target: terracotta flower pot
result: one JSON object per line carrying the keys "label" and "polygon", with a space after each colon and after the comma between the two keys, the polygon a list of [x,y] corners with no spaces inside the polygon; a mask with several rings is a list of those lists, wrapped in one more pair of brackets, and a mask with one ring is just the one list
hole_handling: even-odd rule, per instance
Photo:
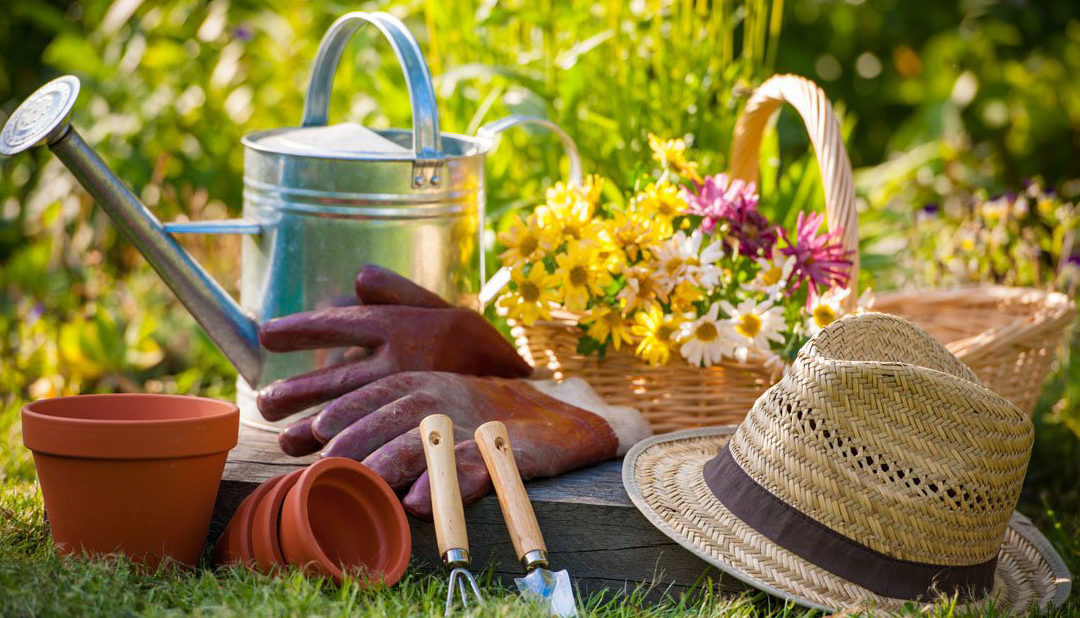
{"label": "terracotta flower pot", "polygon": [[252,525],[256,510],[262,498],[287,475],[283,474],[272,478],[260,484],[240,503],[216,544],[213,558],[215,564],[238,563],[251,566],[255,563],[254,546],[251,533]]}
{"label": "terracotta flower pot", "polygon": [[407,567],[411,551],[411,535],[404,511],[397,497],[384,480],[367,467],[347,458],[332,457],[318,461],[306,469],[286,497],[281,512],[280,540],[284,556],[291,564],[302,566],[306,572],[326,575],[341,583],[346,573],[366,584],[382,582],[389,586],[398,582]]}
{"label": "terracotta flower pot", "polygon": [[154,567],[169,558],[188,565],[196,563],[205,542],[211,513],[228,451],[238,442],[238,409],[234,404],[202,398],[164,395],[117,394],[64,397],[38,401],[23,407],[23,443],[32,451],[55,545],[60,553],[107,554],[119,551],[145,566]]}
{"label": "terracotta flower pot", "polygon": [[[288,493],[295,485],[304,470],[297,470],[282,477],[269,488],[260,499],[255,508],[250,525],[250,534],[257,571],[269,575],[275,568],[288,565],[282,552],[279,537],[279,522],[282,505]],[[260,486],[257,490],[270,483],[268,482]]]}

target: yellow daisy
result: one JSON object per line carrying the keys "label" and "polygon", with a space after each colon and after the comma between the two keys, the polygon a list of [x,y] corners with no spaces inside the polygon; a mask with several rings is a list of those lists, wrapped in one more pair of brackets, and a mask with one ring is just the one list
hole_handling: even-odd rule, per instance
{"label": "yellow daisy", "polygon": [[580,243],[569,243],[567,252],[556,256],[557,268],[556,275],[560,277],[563,294],[563,303],[566,308],[573,311],[583,311],[593,295],[602,295],[602,288],[612,282],[611,276],[597,257],[595,249]]}
{"label": "yellow daisy", "polygon": [[632,342],[631,334],[623,315],[617,310],[607,305],[602,304],[593,308],[588,317],[583,323],[588,325],[587,334],[598,341],[604,342],[610,335],[614,349],[618,350],[623,342],[628,343]]}
{"label": "yellow daisy", "polygon": [[542,264],[537,264],[530,271],[528,275],[524,275],[524,269],[520,266],[511,271],[511,281],[516,284],[516,291],[507,293],[500,298],[499,305],[507,310],[507,317],[521,322],[529,327],[539,319],[551,320],[550,306],[558,301],[558,296],[554,289],[559,283],[558,277],[547,273]]}
{"label": "yellow daisy", "polygon": [[550,243],[537,225],[534,217],[529,217],[527,221],[518,217],[514,223],[505,231],[498,234],[497,238],[507,249],[501,255],[504,265],[515,267],[527,262],[536,262],[542,260],[546,251],[550,249]]}
{"label": "yellow daisy", "polygon": [[658,187],[653,184],[649,185],[635,197],[633,202],[635,209],[643,214],[647,220],[651,221],[660,228],[659,232],[661,236],[666,237],[672,235],[672,222],[675,217],[683,213],[687,208],[687,203],[680,193],[679,188],[672,184],[664,183]]}
{"label": "yellow daisy", "polygon": [[583,198],[588,203],[593,206],[597,205],[603,188],[603,180],[599,175],[591,174],[585,178],[584,185],[580,191]]}
{"label": "yellow daisy", "polygon": [[648,248],[660,243],[660,236],[650,223],[647,217],[640,213],[623,211],[619,210],[612,213],[612,218],[607,221],[607,232],[613,243],[622,248],[630,260],[637,261],[644,258]]}
{"label": "yellow daisy", "polygon": [[548,189],[545,203],[537,208],[535,213],[539,227],[553,238],[557,239],[556,244],[561,244],[561,241],[580,240],[588,235],[593,225],[593,206],[581,195],[580,190],[567,186],[561,182]]}
{"label": "yellow daisy", "polygon": [[679,283],[672,291],[669,297],[670,304],[673,311],[681,312],[686,311],[692,311],[692,304],[705,299],[705,293],[697,286],[689,283]]}
{"label": "yellow daisy", "polygon": [[634,317],[634,323],[631,328],[631,333],[640,339],[636,351],[637,355],[651,365],[662,365],[667,363],[673,350],[678,346],[676,337],[681,327],[681,321],[672,315],[665,315],[659,305],[653,305],[647,310],[637,312]]}

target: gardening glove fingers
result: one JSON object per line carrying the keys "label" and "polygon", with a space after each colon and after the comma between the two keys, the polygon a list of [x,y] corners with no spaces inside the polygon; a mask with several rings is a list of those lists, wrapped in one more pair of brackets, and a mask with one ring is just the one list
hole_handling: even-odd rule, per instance
{"label": "gardening glove fingers", "polygon": [[340,432],[371,413],[394,401],[407,396],[412,390],[409,384],[409,378],[413,373],[398,373],[376,381],[339,397],[317,414],[312,427],[314,434],[324,443],[337,436]]}
{"label": "gardening glove fingers", "polygon": [[426,467],[425,455],[418,426],[406,432],[393,439],[362,460],[362,463],[370,468],[386,481],[394,491],[401,492],[409,488]]}
{"label": "gardening glove fingers", "polygon": [[275,381],[261,390],[258,394],[256,401],[261,415],[266,419],[272,421],[279,420],[333,398],[338,397],[393,373],[395,369],[383,353],[377,353],[372,356],[356,362],[341,364],[313,371],[290,379]]}
{"label": "gardening glove fingers", "polygon": [[297,457],[304,456],[318,451],[323,447],[324,443],[316,438],[312,430],[312,423],[314,419],[314,415],[299,420],[290,424],[282,430],[278,437],[279,446],[285,454]]}
{"label": "gardening glove fingers", "polygon": [[[395,438],[363,459],[361,463],[369,467],[383,478],[395,491],[402,492],[411,488],[416,481],[426,471],[426,460],[418,426]],[[468,433],[455,428],[455,443],[469,439]]]}
{"label": "gardening glove fingers", "polygon": [[427,394],[418,392],[408,395],[389,404],[355,422],[346,430],[341,432],[328,442],[322,452],[322,457],[347,457],[361,462],[376,450],[402,434],[418,426],[424,417],[439,411],[439,402]]}
{"label": "gardening glove fingers", "polygon": [[[493,489],[490,477],[476,442],[471,437],[455,443],[455,456],[460,493],[464,505],[473,504]],[[402,500],[402,504],[407,512],[415,517],[429,521],[433,519],[429,475],[425,468],[423,473],[418,477]],[[455,438],[458,439],[458,431],[455,427]]]}
{"label": "gardening glove fingers", "polygon": [[299,313],[272,319],[261,325],[259,329],[260,342],[264,348],[272,352],[284,352],[353,346],[374,348],[386,341],[385,318],[386,307],[367,307],[360,304]]}
{"label": "gardening glove fingers", "polygon": [[436,294],[389,270],[375,265],[367,265],[362,267],[355,281],[356,296],[365,305],[401,305],[430,308],[448,308],[452,306]]}

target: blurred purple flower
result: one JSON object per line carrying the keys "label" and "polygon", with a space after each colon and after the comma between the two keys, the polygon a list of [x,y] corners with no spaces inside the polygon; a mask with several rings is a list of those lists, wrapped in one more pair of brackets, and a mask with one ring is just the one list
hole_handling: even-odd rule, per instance
{"label": "blurred purple flower", "polygon": [[790,239],[784,231],[784,238],[788,246],[780,250],[783,254],[795,257],[795,266],[792,275],[797,287],[805,278],[812,294],[819,294],[834,286],[846,287],[850,278],[849,271],[852,263],[841,243],[839,230],[818,233],[825,218],[819,213],[814,213],[807,216],[800,211],[797,221],[795,239]]}
{"label": "blurred purple flower", "polygon": [[32,324],[38,320],[44,313],[44,308],[41,303],[37,303],[32,306],[29,312],[27,318],[27,323]]}
{"label": "blurred purple flower", "polygon": [[939,204],[935,202],[931,202],[924,205],[921,209],[922,213],[928,216],[936,216],[940,208]]}
{"label": "blurred purple flower", "polygon": [[252,40],[253,35],[253,31],[247,26],[243,24],[240,24],[233,29],[233,34],[234,38],[244,41]]}

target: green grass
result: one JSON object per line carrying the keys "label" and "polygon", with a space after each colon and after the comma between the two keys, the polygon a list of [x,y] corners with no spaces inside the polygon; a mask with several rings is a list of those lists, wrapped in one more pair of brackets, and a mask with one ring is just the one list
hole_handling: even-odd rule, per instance
{"label": "green grass", "polygon": [[[391,589],[365,590],[351,583],[338,587],[325,580],[309,579],[295,571],[271,578],[238,568],[213,569],[205,562],[194,570],[165,569],[155,573],[140,573],[124,560],[59,559],[52,550],[39,491],[23,474],[32,474],[32,460],[17,442],[9,442],[5,470],[17,470],[22,479],[8,476],[0,490],[0,616],[124,616],[128,615],[301,616],[376,616],[441,615],[445,592],[445,575],[424,573],[414,564],[400,584]],[[1049,414],[1039,425],[1035,451],[1020,509],[1033,517],[1063,556],[1073,572],[1080,571],[1080,494],[1076,484],[1080,465],[1075,438]],[[624,597],[598,593],[580,598],[587,616],[818,616],[762,594],[721,595],[713,592],[708,580],[678,599],[643,585]],[[477,613],[486,616],[528,616],[540,614],[485,572],[479,576],[486,600]],[[931,616],[998,616],[992,609],[974,614],[942,603]],[[1050,615],[1071,616],[1080,614],[1080,603],[1075,592],[1067,605]],[[16,428],[0,429],[18,440]]]}

